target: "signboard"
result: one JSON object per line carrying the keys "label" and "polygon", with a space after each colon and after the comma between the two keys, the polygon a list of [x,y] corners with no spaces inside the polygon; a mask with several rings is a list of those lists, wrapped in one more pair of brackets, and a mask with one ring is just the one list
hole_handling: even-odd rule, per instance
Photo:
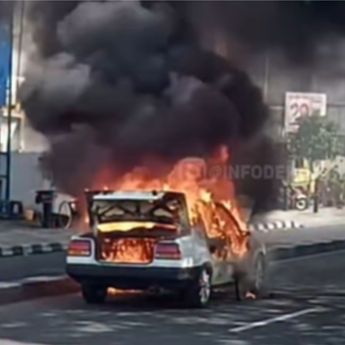
{"label": "signboard", "polygon": [[299,124],[304,117],[315,115],[320,116],[326,116],[327,99],[326,94],[316,93],[289,92],[287,91],[285,99],[285,132],[294,132],[298,130]]}

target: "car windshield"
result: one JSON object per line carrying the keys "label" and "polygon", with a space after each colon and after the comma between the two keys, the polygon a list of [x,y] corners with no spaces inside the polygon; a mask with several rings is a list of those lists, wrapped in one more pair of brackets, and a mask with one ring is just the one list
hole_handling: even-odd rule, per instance
{"label": "car windshield", "polygon": [[180,201],[176,199],[165,200],[161,199],[157,200],[96,200],[92,202],[91,213],[98,223],[123,222],[151,222],[167,224],[176,224],[181,223],[185,217],[182,205]]}

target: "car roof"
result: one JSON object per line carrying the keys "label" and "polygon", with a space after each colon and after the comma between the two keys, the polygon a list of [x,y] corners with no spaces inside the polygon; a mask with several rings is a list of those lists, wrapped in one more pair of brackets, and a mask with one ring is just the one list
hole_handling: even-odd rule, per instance
{"label": "car roof", "polygon": [[99,192],[93,195],[92,199],[101,201],[112,200],[152,200],[152,201],[161,199],[165,196],[171,195],[182,196],[184,193],[179,193],[163,191],[120,191],[116,192],[112,191],[107,191],[103,192]]}

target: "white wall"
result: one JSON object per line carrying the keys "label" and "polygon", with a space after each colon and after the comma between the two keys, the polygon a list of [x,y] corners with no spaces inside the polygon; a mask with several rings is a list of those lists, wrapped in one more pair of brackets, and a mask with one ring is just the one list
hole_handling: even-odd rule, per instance
{"label": "white wall", "polygon": [[[22,153],[12,152],[11,163],[11,200],[15,200],[22,201],[25,208],[35,208],[35,191],[38,189],[50,188],[50,184],[49,181],[43,179],[38,163],[39,153]],[[2,157],[1,166],[2,173],[5,169],[5,157]]]}

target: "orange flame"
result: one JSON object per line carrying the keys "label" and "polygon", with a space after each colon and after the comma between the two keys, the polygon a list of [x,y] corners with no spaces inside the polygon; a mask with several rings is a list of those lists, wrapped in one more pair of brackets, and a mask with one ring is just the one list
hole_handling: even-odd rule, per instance
{"label": "orange flame", "polygon": [[[121,231],[125,232],[130,230],[136,228],[152,229],[157,226],[157,223],[153,222],[141,222],[137,221],[135,222],[131,221],[128,221],[124,222],[113,222],[101,224],[98,224],[98,230],[102,232]],[[166,224],[159,224],[159,227],[162,228],[167,229],[176,230],[176,227],[174,225]]]}
{"label": "orange flame", "polygon": [[102,246],[101,259],[105,261],[116,263],[148,264],[153,260],[155,243],[156,244],[158,239],[144,238],[123,238],[114,240],[106,238],[102,242]]}
{"label": "orange flame", "polygon": [[[192,225],[200,224],[204,226],[207,236],[211,240],[217,239],[220,244],[214,255],[230,257],[234,255],[238,257],[244,256],[248,249],[248,240],[249,234],[244,218],[244,214],[235,197],[235,192],[233,182],[228,174],[230,154],[226,146],[221,146],[210,159],[186,158],[178,161],[170,171],[162,176],[156,177],[148,167],[139,166],[115,180],[108,178],[104,182],[104,177],[111,175],[108,171],[101,171],[92,188],[97,189],[101,186],[111,190],[134,191],[146,191],[159,190],[181,192],[185,194],[190,218]],[[127,255],[124,250],[117,250],[121,253],[119,261],[130,257],[138,259],[134,252],[140,252],[152,253],[152,243],[127,241],[119,247],[132,247],[136,249],[127,249]],[[124,231],[133,227],[133,224],[120,225]]]}

